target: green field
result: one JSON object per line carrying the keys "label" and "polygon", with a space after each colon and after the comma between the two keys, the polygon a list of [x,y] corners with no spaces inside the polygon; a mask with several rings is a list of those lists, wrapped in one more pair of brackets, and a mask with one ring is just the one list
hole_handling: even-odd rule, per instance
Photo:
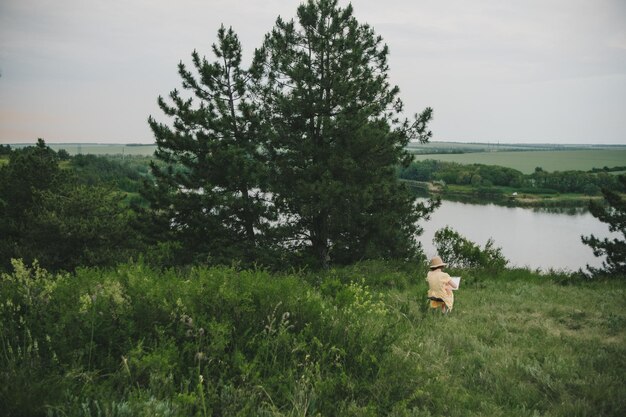
{"label": "green field", "polygon": [[552,150],[577,149],[587,149],[591,145],[583,145],[579,146],[575,145],[538,144],[515,144],[491,142],[492,143],[484,142],[465,143],[463,142],[451,142],[431,141],[425,144],[417,143],[410,143],[407,147],[411,152],[418,153],[435,153],[439,152],[443,153],[456,152],[481,152],[531,150]]}
{"label": "green field", "polygon": [[47,145],[56,151],[64,148],[70,155],[83,154],[106,155],[116,155],[120,154],[129,155],[136,155],[151,156],[154,152],[156,148],[156,145],[137,145],[115,144],[56,144],[52,143]]}
{"label": "green field", "polygon": [[512,168],[520,171],[525,174],[531,174],[538,166],[549,172],[557,171],[578,170],[586,171],[597,168],[622,166],[626,165],[626,147],[611,149],[561,150],[553,151],[513,151],[491,152],[478,152],[458,154],[437,154],[415,155],[415,160],[421,161],[428,159],[432,159],[465,164],[474,164],[497,165]]}
{"label": "green field", "polygon": [[371,262],[326,271],[283,274],[222,268],[195,267],[184,271],[154,270],[142,264],[120,265],[110,270],[83,268],[72,274],[51,274],[15,263],[16,272],[0,275],[0,404],[6,416],[250,416],[447,417],[486,416],[519,417],[626,416],[626,279],[588,281],[561,273],[542,275],[526,270],[450,270],[463,278],[453,312],[446,316],[427,307],[424,265]]}

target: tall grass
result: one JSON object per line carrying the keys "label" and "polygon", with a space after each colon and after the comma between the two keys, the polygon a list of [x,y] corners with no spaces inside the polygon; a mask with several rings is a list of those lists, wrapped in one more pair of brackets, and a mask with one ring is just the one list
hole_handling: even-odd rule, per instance
{"label": "tall grass", "polygon": [[13,273],[0,276],[0,408],[6,416],[34,415],[59,416],[308,416],[461,416],[482,415],[523,416],[622,415],[626,414],[625,286],[623,282],[587,282],[557,272],[545,277],[526,270],[511,270],[495,273],[475,270],[453,271],[464,276],[453,313],[446,316],[428,310],[424,268],[395,263],[369,262],[319,273],[271,274],[263,270],[243,271],[231,268],[195,268],[159,271],[137,264],[121,265],[114,269],[83,269],[71,274],[55,275],[15,260]]}

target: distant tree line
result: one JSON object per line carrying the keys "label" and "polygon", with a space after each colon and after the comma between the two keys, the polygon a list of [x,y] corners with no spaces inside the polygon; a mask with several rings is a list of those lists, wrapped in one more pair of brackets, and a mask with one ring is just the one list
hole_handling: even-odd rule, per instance
{"label": "distant tree line", "polygon": [[0,268],[9,268],[11,258],[20,258],[29,263],[36,260],[43,266],[52,270],[72,270],[79,266],[103,266],[126,260],[140,248],[139,240],[132,230],[134,212],[123,201],[126,196],[119,186],[127,181],[123,167],[113,164],[108,165],[102,157],[74,157],[68,168],[61,168],[59,155],[39,139],[37,145],[12,150],[7,164],[0,168]]}
{"label": "distant tree line", "polygon": [[608,167],[606,166],[602,168],[594,168],[589,171],[590,172],[594,173],[601,172],[617,172],[626,171],[626,166],[622,166]]}
{"label": "distant tree line", "polygon": [[133,193],[139,193],[142,187],[143,179],[149,175],[149,158],[143,157],[126,157],[123,159],[109,156],[105,157],[89,154],[85,155],[79,154],[69,158],[69,166],[75,173],[78,181],[86,185],[94,185],[106,183],[114,186],[122,191]]}
{"label": "distant tree line", "polygon": [[442,181],[448,184],[482,187],[500,186],[524,189],[535,192],[583,193],[589,195],[599,195],[602,188],[616,189],[620,186],[616,175],[610,174],[607,170],[579,171],[564,171],[548,172],[539,167],[531,174],[526,175],[515,169],[499,166],[476,164],[464,164],[433,160],[425,160],[423,161],[415,161],[405,168],[399,170],[400,178],[417,181]]}

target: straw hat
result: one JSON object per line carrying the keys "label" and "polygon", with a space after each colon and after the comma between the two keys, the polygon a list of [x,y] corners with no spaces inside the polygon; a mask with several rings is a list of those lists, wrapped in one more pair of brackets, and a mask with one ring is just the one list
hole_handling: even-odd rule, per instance
{"label": "straw hat", "polygon": [[437,256],[436,256],[430,260],[430,269],[434,269],[440,267],[448,265],[442,261],[441,257]]}

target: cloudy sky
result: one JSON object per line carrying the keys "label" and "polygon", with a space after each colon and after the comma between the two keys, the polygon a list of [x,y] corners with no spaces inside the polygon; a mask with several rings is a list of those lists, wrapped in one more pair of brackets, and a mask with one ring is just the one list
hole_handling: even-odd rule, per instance
{"label": "cloudy sky", "polygon": [[[371,24],[390,47],[390,76],[400,88],[406,111],[411,114],[431,105],[436,116],[431,125],[436,141],[523,143],[589,143],[626,144],[626,0],[352,0],[357,20]],[[39,136],[50,142],[153,143],[146,119],[151,114],[160,118],[156,98],[181,85],[175,68],[180,59],[188,63],[193,49],[210,56],[210,46],[221,23],[234,28],[243,43],[246,64],[278,16],[294,18],[299,0],[0,0],[0,143],[34,142]]]}

